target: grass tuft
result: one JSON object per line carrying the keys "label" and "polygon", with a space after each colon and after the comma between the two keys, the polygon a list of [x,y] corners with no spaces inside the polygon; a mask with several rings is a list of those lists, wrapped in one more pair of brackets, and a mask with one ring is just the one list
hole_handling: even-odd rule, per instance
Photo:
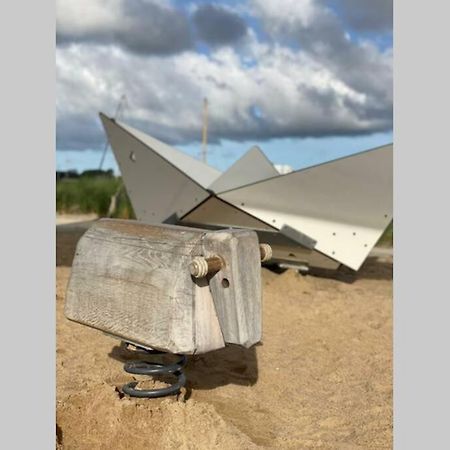
{"label": "grass tuft", "polygon": [[[110,217],[128,219],[135,219],[135,215],[130,200],[120,177],[104,176],[85,175],[74,179],[63,179],[57,180],[56,189],[56,204],[57,212],[62,213],[96,213],[99,217],[103,217],[107,216],[111,201],[112,196],[120,189],[117,200],[115,213]],[[393,243],[393,222],[391,222],[379,240],[376,245],[384,247],[392,247]]]}
{"label": "grass tuft", "polygon": [[96,213],[99,217],[103,217],[107,216],[111,201],[112,196],[121,188],[117,199],[117,207],[112,217],[129,219],[135,217],[130,200],[120,178],[104,176],[89,176],[85,175],[74,179],[65,179],[57,180],[56,187],[56,210],[60,213]]}

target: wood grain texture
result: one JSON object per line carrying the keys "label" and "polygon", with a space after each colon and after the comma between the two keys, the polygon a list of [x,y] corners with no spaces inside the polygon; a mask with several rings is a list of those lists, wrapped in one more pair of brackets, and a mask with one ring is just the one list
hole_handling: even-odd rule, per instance
{"label": "wood grain texture", "polygon": [[194,325],[194,287],[188,267],[198,241],[203,234],[201,230],[183,229],[167,226],[148,226],[132,221],[121,221],[101,220],[88,230],[78,244],[67,293],[66,316],[71,319],[102,330],[127,340],[157,349],[173,352],[191,353],[195,351],[195,344],[193,335]]}
{"label": "wood grain texture", "polygon": [[196,353],[203,353],[220,348],[224,348],[225,344],[223,336],[212,296],[207,279],[203,278],[195,281],[195,331]]}
{"label": "wood grain texture", "polygon": [[[260,320],[261,291],[258,241],[253,231],[233,230],[217,232],[167,225],[149,225],[134,221],[103,219],[95,223],[83,236],[78,243],[66,296],[65,314],[69,319],[95,328],[135,344],[168,352],[189,354],[205,352],[224,347],[226,342],[250,346],[260,334]],[[213,278],[194,280],[189,271],[189,264],[195,256],[207,256],[216,251],[222,252],[226,260],[226,267],[215,274]],[[230,280],[231,288],[224,289],[218,285],[225,276]]]}
{"label": "wood grain texture", "polygon": [[205,256],[220,255],[225,262],[225,266],[210,278],[209,283],[225,342],[237,344],[247,347],[247,348],[261,340],[262,326],[261,276],[259,243],[256,233],[250,230],[239,230],[229,229],[227,230],[211,232],[203,236],[202,245]]}

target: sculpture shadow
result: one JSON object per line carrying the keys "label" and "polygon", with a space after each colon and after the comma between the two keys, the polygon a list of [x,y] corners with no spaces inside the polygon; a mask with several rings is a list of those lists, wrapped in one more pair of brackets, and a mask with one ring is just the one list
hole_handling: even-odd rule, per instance
{"label": "sculpture shadow", "polygon": [[189,358],[186,368],[187,382],[187,386],[199,390],[207,390],[230,384],[250,386],[255,384],[258,379],[258,366],[256,350],[256,345],[248,349],[237,345],[228,344],[225,348],[199,355],[194,355]]}
{"label": "sculpture shadow", "polygon": [[338,270],[330,270],[314,268],[310,270],[309,275],[334,279],[346,283],[353,283],[358,280],[362,279],[379,280],[393,280],[393,262],[375,257],[368,257],[359,270],[355,271],[344,266],[340,266]]}

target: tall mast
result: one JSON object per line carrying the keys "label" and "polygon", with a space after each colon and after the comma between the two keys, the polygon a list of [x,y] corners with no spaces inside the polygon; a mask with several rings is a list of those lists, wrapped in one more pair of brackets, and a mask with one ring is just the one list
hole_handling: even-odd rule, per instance
{"label": "tall mast", "polygon": [[[119,101],[115,112],[114,119],[118,119],[119,118],[119,114],[123,111],[124,108],[127,103],[127,99],[125,94],[123,94],[120,99],[120,101]],[[109,148],[109,141],[110,140],[106,139],[102,155],[99,166],[99,170],[102,170],[102,168],[108,148]]]}
{"label": "tall mast", "polygon": [[207,98],[204,98],[203,105],[203,119],[202,140],[202,148],[201,152],[202,160],[203,162],[207,163],[207,143],[208,121],[208,102]]}

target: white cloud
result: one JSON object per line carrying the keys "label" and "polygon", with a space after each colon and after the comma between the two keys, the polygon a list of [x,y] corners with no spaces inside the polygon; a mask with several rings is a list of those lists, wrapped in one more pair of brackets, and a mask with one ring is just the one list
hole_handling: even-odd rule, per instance
{"label": "white cloud", "polygon": [[122,0],[56,0],[56,20],[58,32],[81,36],[87,33],[100,31],[118,27],[122,10]]}
{"label": "white cloud", "polygon": [[253,8],[253,12],[258,15],[262,15],[266,20],[270,18],[270,25],[274,32],[286,31],[286,26],[293,27],[300,25],[304,27],[308,27],[315,20],[322,10],[321,6],[314,0],[251,0],[251,4]]}
{"label": "white cloud", "polygon": [[176,53],[192,47],[192,39],[190,27],[187,17],[168,2],[157,0],[82,0],[78,1],[70,0],[58,0],[56,19],[57,41],[60,45],[75,43],[98,44],[119,46],[134,53],[163,55]]}
{"label": "white cloud", "polygon": [[[200,139],[202,99],[206,96],[210,104],[210,139],[261,140],[276,137],[317,136],[367,133],[389,129],[391,124],[392,90],[392,51],[381,52],[371,42],[351,42],[333,14],[322,4],[312,0],[252,0],[253,11],[273,40],[260,42],[255,31],[249,28],[245,41],[238,47],[226,46],[212,49],[208,56],[190,49],[167,56],[147,55],[129,50],[126,46],[82,41],[58,47],[56,55],[57,71],[57,120],[58,148],[84,148],[101,144],[104,136],[96,116],[99,110],[112,114],[121,95],[126,93],[129,106],[126,112],[126,120],[164,140],[184,144]],[[111,25],[111,18],[98,6],[104,2],[91,0],[88,4],[92,15],[84,24],[95,30]],[[67,6],[64,20],[69,21],[74,12]],[[288,44],[294,39],[299,41],[299,49]],[[73,31],[81,20],[77,17],[71,25]],[[80,12],[82,7],[71,7]]]}

